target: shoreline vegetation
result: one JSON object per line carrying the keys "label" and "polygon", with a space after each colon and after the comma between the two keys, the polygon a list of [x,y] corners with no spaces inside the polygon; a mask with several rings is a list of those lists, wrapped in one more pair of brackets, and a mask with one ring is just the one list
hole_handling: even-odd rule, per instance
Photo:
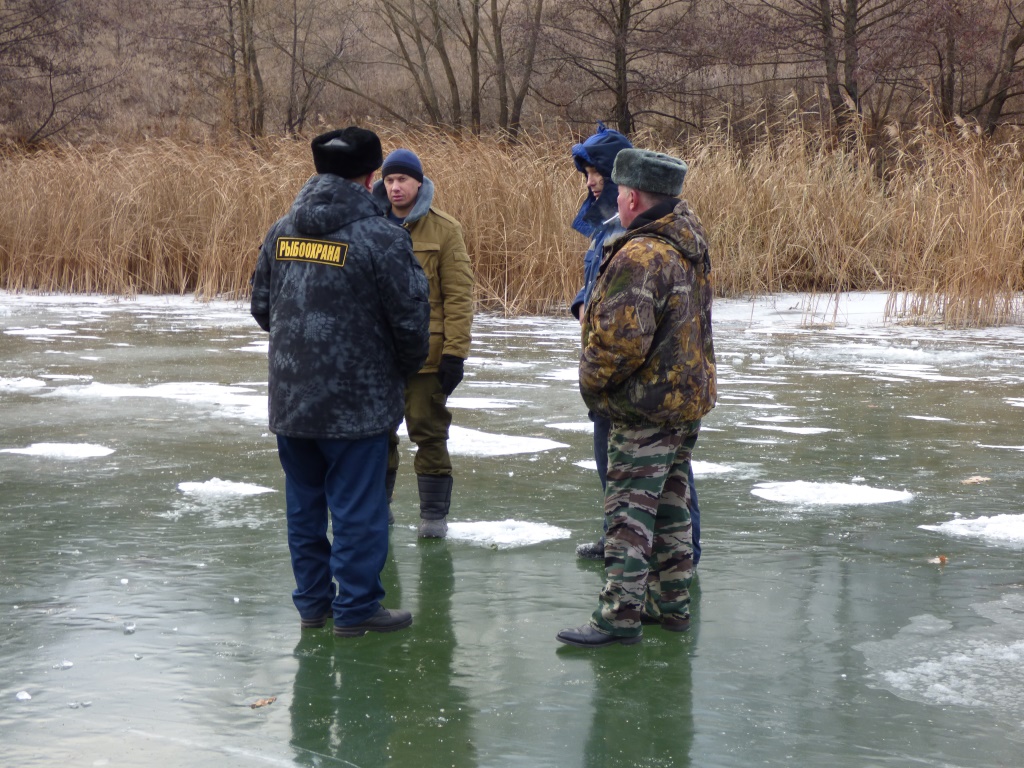
{"label": "shoreline vegetation", "polygon": [[[710,234],[716,295],[734,297],[790,292],[890,291],[890,318],[958,327],[1024,323],[1024,137],[996,142],[965,129],[958,133],[926,128],[891,132],[870,151],[860,138],[838,143],[794,120],[741,145],[725,131],[666,146],[651,135],[634,136],[634,144],[679,155],[691,166],[683,191]],[[164,139],[114,145],[59,146],[0,154],[0,290],[122,295],[194,293],[203,298],[245,298],[261,241],[269,226],[286,211],[313,168],[306,139],[277,138],[251,146],[190,143]],[[569,227],[586,190],[568,155],[574,136],[523,137],[515,144],[494,137],[459,137],[426,130],[397,133],[379,128],[386,151],[404,145],[418,152],[437,189],[436,203],[462,223],[476,276],[478,307],[508,314],[563,312],[580,286],[585,240]]]}

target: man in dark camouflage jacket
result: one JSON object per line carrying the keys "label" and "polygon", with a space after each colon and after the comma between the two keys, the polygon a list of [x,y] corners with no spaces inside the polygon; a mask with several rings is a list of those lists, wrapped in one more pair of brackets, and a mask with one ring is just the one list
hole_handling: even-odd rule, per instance
{"label": "man in dark camouflage jacket", "polygon": [[[345,637],[402,629],[413,621],[409,612],[381,607],[384,592],[380,578],[388,550],[387,504],[384,487],[389,434],[403,419],[405,378],[423,365],[429,344],[428,281],[414,255],[409,234],[385,219],[385,208],[371,196],[372,177],[383,161],[380,140],[372,131],[351,127],[318,136],[311,144],[317,173],[302,188],[289,213],[272,226],[264,241],[253,278],[251,313],[269,335],[269,425],[277,437],[280,460],[286,476],[287,533],[296,588],[292,595],[304,629],[322,627],[333,616],[335,635]],[[326,534],[330,520],[334,540]]]}
{"label": "man in dark camouflage jacket", "polygon": [[583,648],[636,643],[642,639],[642,624],[659,624],[666,630],[682,632],[689,628],[689,587],[693,572],[688,473],[702,417],[714,407],[717,395],[711,321],[712,290],[707,236],[687,203],[678,199],[688,166],[677,158],[645,150],[624,149],[616,157],[611,179],[619,186],[618,209],[625,233],[605,246],[598,281],[584,317],[579,388],[589,408],[611,420],[605,511],[608,524],[605,548],[606,583],[589,624],[559,632],[558,641]]}

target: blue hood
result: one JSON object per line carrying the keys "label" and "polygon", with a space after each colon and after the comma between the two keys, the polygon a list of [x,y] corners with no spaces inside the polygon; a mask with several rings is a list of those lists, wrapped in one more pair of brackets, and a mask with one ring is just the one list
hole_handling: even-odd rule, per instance
{"label": "blue hood", "polygon": [[595,167],[601,175],[607,178],[611,176],[615,158],[620,150],[633,147],[629,139],[617,131],[608,128],[599,120],[597,132],[581,143],[575,144],[571,151],[574,162],[578,170],[582,173],[586,173],[585,166],[589,165]]}
{"label": "blue hood", "polygon": [[573,229],[590,238],[603,226],[605,222],[616,214],[618,190],[616,185],[610,180],[616,154],[623,149],[632,148],[631,142],[622,134],[605,126],[603,122],[598,121],[597,132],[584,141],[573,146],[571,152],[576,167],[581,173],[586,174],[586,166],[593,166],[605,179],[604,187],[600,198],[595,198],[588,188],[587,198],[583,203],[572,224]]}

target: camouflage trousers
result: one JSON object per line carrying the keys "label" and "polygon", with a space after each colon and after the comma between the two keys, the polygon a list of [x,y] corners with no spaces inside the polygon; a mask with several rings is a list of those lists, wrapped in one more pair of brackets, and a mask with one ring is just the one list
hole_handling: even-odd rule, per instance
{"label": "camouflage trousers", "polygon": [[602,631],[619,636],[631,636],[641,633],[641,616],[678,621],[689,617],[689,588],[693,574],[689,487],[688,478],[692,451],[697,439],[700,424],[699,420],[680,428],[632,428],[613,423],[609,438],[607,486],[605,497],[605,515],[608,526],[605,543],[606,583],[599,597],[599,606],[592,616],[592,624]]}

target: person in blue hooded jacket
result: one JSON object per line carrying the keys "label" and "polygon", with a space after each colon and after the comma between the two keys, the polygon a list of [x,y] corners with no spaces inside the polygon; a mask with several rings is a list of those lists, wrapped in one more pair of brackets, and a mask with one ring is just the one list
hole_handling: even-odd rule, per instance
{"label": "person in blue hooded jacket", "polygon": [[[624,232],[619,219],[617,208],[618,187],[611,179],[615,158],[621,150],[634,148],[628,138],[619,132],[608,128],[599,120],[597,131],[583,142],[573,145],[571,153],[575,166],[586,179],[587,195],[572,223],[573,229],[591,240],[584,256],[584,283],[571,304],[570,311],[581,322],[598,277],[605,244]],[[606,487],[608,459],[608,438],[611,425],[607,419],[590,411],[589,415],[594,424],[594,454],[602,490]],[[689,477],[692,504],[691,513],[694,567],[699,561],[701,550],[699,541],[700,527],[696,490],[691,467]],[[604,534],[595,541],[578,545],[575,552],[579,558],[604,560]]]}

